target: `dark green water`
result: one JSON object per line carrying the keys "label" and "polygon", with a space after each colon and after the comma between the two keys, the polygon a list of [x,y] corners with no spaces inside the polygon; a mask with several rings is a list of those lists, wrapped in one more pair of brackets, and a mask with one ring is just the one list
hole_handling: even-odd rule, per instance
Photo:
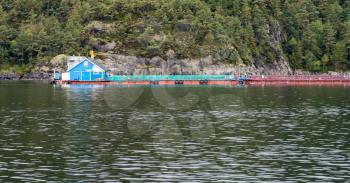
{"label": "dark green water", "polygon": [[144,182],[190,182],[215,182],[222,181],[271,182],[275,181],[302,182],[314,181],[319,182],[345,182],[350,180],[350,88],[340,86],[334,87],[250,87],[243,88],[229,87],[104,87],[92,86],[56,87],[40,82],[9,82],[1,81],[0,86],[0,182]]}

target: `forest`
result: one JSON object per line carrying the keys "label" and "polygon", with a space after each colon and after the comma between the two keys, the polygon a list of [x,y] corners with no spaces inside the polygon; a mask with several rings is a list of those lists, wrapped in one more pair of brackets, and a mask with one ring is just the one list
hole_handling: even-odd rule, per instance
{"label": "forest", "polygon": [[55,56],[61,54],[79,55],[91,49],[113,43],[113,48],[109,51],[114,53],[147,57],[159,56],[165,58],[171,53],[177,58],[198,58],[210,55],[216,56],[220,62],[251,64],[257,58],[267,63],[286,59],[293,69],[301,69],[313,72],[337,71],[350,69],[350,0],[197,0],[0,0],[0,69],[16,68],[18,70],[27,70],[41,62],[47,62]]}

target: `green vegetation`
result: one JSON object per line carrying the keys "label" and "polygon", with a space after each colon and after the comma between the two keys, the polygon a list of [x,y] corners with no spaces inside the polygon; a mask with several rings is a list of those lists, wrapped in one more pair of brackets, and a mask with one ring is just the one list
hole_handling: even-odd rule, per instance
{"label": "green vegetation", "polygon": [[272,0],[268,1],[258,0],[105,0],[101,1],[91,0],[1,0],[0,5],[0,65],[32,65],[36,63],[49,60],[58,54],[81,54],[83,49],[88,50],[112,42],[116,43],[113,51],[117,53],[149,57],[156,56],[167,57],[170,53],[178,58],[190,57],[194,58],[212,55],[222,61],[233,63],[250,63],[254,59],[262,60],[267,63],[280,60],[284,56],[295,69],[299,68],[317,72],[332,70],[345,70],[350,68],[350,1],[344,0]]}

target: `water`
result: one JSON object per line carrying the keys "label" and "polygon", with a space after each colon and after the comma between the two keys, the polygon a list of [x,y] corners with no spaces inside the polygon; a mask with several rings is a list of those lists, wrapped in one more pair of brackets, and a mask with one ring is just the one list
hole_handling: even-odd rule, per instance
{"label": "water", "polygon": [[0,182],[185,182],[273,182],[277,181],[294,182],[345,182],[350,180],[350,88],[341,86],[331,87],[215,87],[208,86],[186,87],[124,87],[74,86],[68,87],[52,86],[42,82],[9,82],[1,81],[0,86]]}

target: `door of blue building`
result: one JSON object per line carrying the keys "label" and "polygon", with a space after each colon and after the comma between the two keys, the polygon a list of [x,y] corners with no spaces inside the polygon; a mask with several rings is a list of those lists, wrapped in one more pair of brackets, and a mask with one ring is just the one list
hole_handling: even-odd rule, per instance
{"label": "door of blue building", "polygon": [[90,81],[91,79],[91,72],[82,72],[82,80],[85,81]]}
{"label": "door of blue building", "polygon": [[77,81],[81,80],[81,72],[74,72],[73,79],[74,80],[79,80]]}

